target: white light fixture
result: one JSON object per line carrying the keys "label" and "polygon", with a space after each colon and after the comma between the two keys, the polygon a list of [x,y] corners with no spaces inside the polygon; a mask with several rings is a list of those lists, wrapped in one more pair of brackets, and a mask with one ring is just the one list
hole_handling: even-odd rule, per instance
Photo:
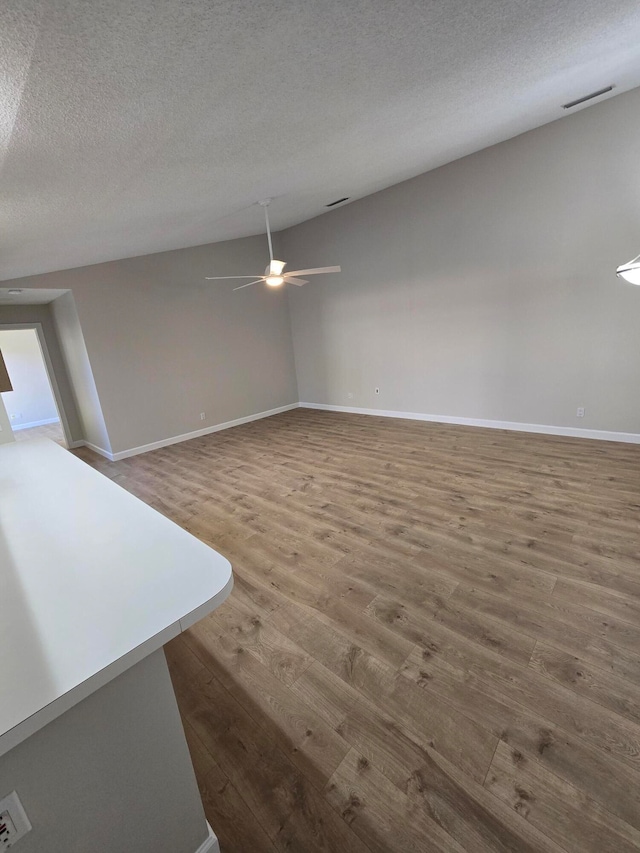
{"label": "white light fixture", "polygon": [[271,259],[269,266],[266,271],[265,283],[272,287],[280,287],[284,282],[284,277],[282,274],[285,264],[285,262],[273,259]]}
{"label": "white light fixture", "polygon": [[640,285],[640,255],[630,261],[622,265],[617,268],[616,273],[618,277],[622,278],[628,282],[635,285]]}
{"label": "white light fixture", "polygon": [[266,284],[272,287],[278,287],[284,283],[284,277],[281,275],[268,275],[265,279]]}

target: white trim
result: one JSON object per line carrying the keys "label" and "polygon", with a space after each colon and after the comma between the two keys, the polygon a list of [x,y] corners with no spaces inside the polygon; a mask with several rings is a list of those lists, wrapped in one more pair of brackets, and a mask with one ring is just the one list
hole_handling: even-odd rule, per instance
{"label": "white trim", "polygon": [[208,837],[198,849],[194,853],[220,853],[220,847],[217,838],[208,822],[207,823]]}
{"label": "white trim", "polygon": [[299,406],[303,408],[404,419],[462,425],[498,429],[602,440],[640,444],[640,434],[547,425],[458,417],[410,412],[391,411],[378,409],[342,406],[314,403],[300,402]]}
{"label": "white trim", "polygon": [[78,447],[85,446],[89,448],[95,452],[111,461],[115,461],[114,456],[111,452],[104,449],[88,441],[84,440],[78,442],[74,442],[73,447]]}
{"label": "white trim", "polygon": [[298,408],[300,404],[296,402],[226,422],[221,423],[188,433],[175,436],[144,445],[113,453],[87,441],[83,442],[83,444],[111,461],[117,461],[177,443],[186,441],[212,433],[230,428]]}
{"label": "white trim", "polygon": [[47,425],[53,423],[60,423],[60,418],[56,416],[56,417],[16,425],[12,423],[12,430],[15,431],[39,426],[43,425]]}

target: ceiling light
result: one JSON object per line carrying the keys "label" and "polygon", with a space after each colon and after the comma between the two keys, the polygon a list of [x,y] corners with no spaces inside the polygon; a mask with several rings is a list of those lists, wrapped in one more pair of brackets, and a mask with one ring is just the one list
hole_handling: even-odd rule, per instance
{"label": "ceiling light", "polygon": [[13,295],[17,295],[22,293],[23,292],[22,289],[9,289],[8,292],[8,294]]}
{"label": "ceiling light", "polygon": [[622,278],[628,282],[635,285],[640,285],[640,255],[630,261],[622,265],[617,268],[616,273],[618,277]]}
{"label": "ceiling light", "polygon": [[278,260],[271,260],[269,267],[269,275],[276,276],[280,276],[286,263]]}
{"label": "ceiling light", "polygon": [[285,278],[281,275],[268,275],[265,279],[266,284],[272,287],[277,287],[283,284]]}

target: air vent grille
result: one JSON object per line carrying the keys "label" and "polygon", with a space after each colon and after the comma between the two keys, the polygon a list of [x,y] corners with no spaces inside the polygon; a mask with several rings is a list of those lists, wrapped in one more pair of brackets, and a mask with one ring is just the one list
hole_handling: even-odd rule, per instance
{"label": "air vent grille", "polygon": [[562,105],[563,109],[569,109],[576,106],[584,103],[590,100],[612,91],[615,86],[611,85],[607,87],[597,91],[575,100]]}

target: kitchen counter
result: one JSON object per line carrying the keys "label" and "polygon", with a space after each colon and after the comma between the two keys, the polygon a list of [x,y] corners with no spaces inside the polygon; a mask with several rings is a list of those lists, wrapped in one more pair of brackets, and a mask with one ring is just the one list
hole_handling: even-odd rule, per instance
{"label": "kitchen counter", "polygon": [[220,605],[231,591],[233,583],[230,562],[209,547],[50,440],[40,439],[0,446],[0,594],[3,608],[0,620],[0,667],[2,686],[0,708],[0,756]]}

